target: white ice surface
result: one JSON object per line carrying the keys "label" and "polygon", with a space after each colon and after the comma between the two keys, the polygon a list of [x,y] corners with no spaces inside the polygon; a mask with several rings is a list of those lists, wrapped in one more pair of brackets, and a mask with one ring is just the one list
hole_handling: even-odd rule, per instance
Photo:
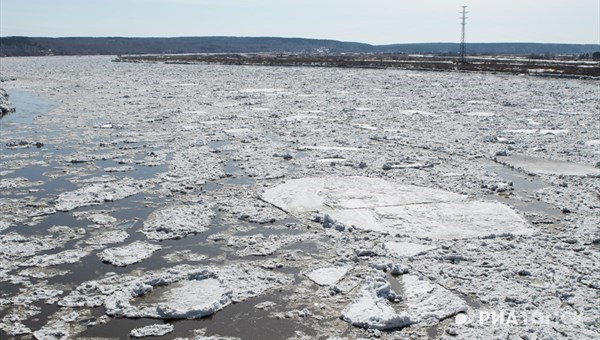
{"label": "white ice surface", "polygon": [[497,115],[491,112],[467,112],[463,114],[469,116],[486,117],[492,117]]}
{"label": "white ice surface", "polygon": [[311,119],[318,119],[319,117],[315,115],[308,114],[302,113],[298,113],[300,114],[293,115],[286,117],[282,118],[282,120],[287,121],[303,121]]}
{"label": "white ice surface", "polygon": [[501,233],[529,234],[533,231],[517,213],[507,206],[500,203],[465,200],[464,196],[441,190],[400,184],[380,179],[361,177],[322,177],[291,180],[268,190],[262,195],[264,199],[285,210],[294,213],[318,212],[327,214],[337,222],[349,227],[371,230],[383,233],[404,233],[438,239],[444,239],[478,237]]}
{"label": "white ice surface", "polygon": [[193,204],[185,205],[180,205],[171,206],[157,210],[151,214],[145,222],[142,231],[149,239],[155,240],[178,239],[182,238],[189,234],[198,233],[206,231],[209,224],[214,214],[210,205]]}
{"label": "white ice surface", "polygon": [[589,140],[585,142],[585,145],[592,146],[599,146],[600,144],[600,139],[597,139],[593,140]]}
{"label": "white ice surface", "polygon": [[88,218],[89,220],[96,224],[102,225],[106,225],[115,223],[118,220],[110,215],[98,213],[96,214],[90,215]]}
{"label": "white ice surface", "polygon": [[420,254],[436,248],[435,246],[431,246],[419,244],[408,242],[395,242],[386,242],[385,247],[390,253],[396,256],[412,256]]}
{"label": "white ice surface", "polygon": [[377,127],[367,124],[352,124],[352,126],[362,129],[367,130],[377,130]]}
{"label": "white ice surface", "polygon": [[354,301],[343,310],[341,316],[343,320],[355,326],[364,328],[385,330],[403,327],[413,323],[408,314],[403,312],[398,313],[388,300],[391,294],[395,294],[391,290],[390,285],[381,274],[377,273],[367,277],[365,283],[358,293]]}
{"label": "white ice surface", "polygon": [[304,145],[299,147],[298,148],[299,151],[311,150],[328,151],[360,151],[360,149],[358,148],[352,147],[332,146],[312,146]]}
{"label": "white ice surface", "polygon": [[346,275],[350,268],[348,267],[324,267],[312,271],[305,275],[318,285],[323,286],[333,285],[336,283]]}
{"label": "white ice surface", "polygon": [[315,161],[318,163],[324,163],[328,164],[335,163],[342,163],[347,161],[347,159],[343,158],[325,158],[323,159],[319,159]]}
{"label": "white ice surface", "polygon": [[568,175],[573,176],[600,175],[600,169],[590,165],[540,158],[522,155],[512,155],[497,157],[500,162],[516,168],[520,168],[533,173],[555,175]]}
{"label": "white ice surface", "polygon": [[502,132],[508,133],[512,133],[517,134],[521,133],[526,134],[533,134],[539,131],[537,130],[539,129],[508,129],[510,130],[505,130]]}
{"label": "white ice surface", "polygon": [[154,324],[134,329],[130,331],[130,336],[136,338],[140,338],[152,336],[162,336],[172,332],[174,330],[174,326],[170,324]]}
{"label": "white ice surface", "polygon": [[38,255],[31,258],[21,264],[21,266],[38,267],[45,267],[57,265],[61,264],[74,263],[79,261],[83,257],[89,254],[89,252],[84,250],[74,249],[70,249],[54,254]]}
{"label": "white ice surface", "polygon": [[233,302],[239,302],[288,285],[292,282],[291,276],[270,271],[251,265],[243,263],[219,268],[201,266],[195,267],[186,265],[166,268],[161,270],[144,272],[144,274],[129,274],[111,276],[101,280],[84,282],[68,295],[59,301],[59,305],[73,307],[94,307],[104,305],[107,315],[132,318],[141,318],[145,317],[162,319],[199,318],[212,314]]}
{"label": "white ice surface", "polygon": [[[366,279],[355,300],[342,311],[342,319],[355,326],[374,329],[393,329],[423,322],[431,322],[436,323],[446,318],[467,310],[467,306],[463,300],[441,286],[434,283],[425,278],[408,274],[400,276],[398,280],[402,281],[402,291],[393,291],[390,284],[381,272],[374,272]],[[391,301],[402,301],[397,303]]]}
{"label": "white ice surface", "polygon": [[417,323],[432,320],[436,322],[444,319],[448,317],[467,310],[467,306],[465,302],[457,296],[441,286],[432,282],[425,278],[415,275],[407,274],[400,277],[404,287],[403,301],[406,306],[405,310],[410,316],[412,322]]}
{"label": "white ice surface", "polygon": [[34,338],[38,340],[66,340],[70,338],[70,334],[68,329],[68,325],[64,322],[57,322],[57,323],[50,325],[43,326],[42,328],[34,332],[33,333]]}
{"label": "white ice surface", "polygon": [[100,204],[106,202],[113,201],[125,198],[135,194],[140,191],[139,183],[132,179],[128,178],[124,178],[124,179],[117,181],[102,183],[95,183],[73,191],[61,193],[56,200],[56,209],[60,211],[69,211],[80,207]]}
{"label": "white ice surface", "polygon": [[370,208],[381,206],[404,205],[411,204],[455,201],[464,199],[464,196],[437,189],[432,189],[395,183],[383,179],[352,176],[354,177],[313,177],[290,180],[278,186],[266,190],[262,197],[273,204],[287,211],[299,213],[304,212],[324,211],[332,209],[347,209]]}
{"label": "white ice surface", "polygon": [[215,278],[208,278],[201,280],[189,280],[183,281],[170,285],[166,292],[161,296],[160,301],[156,307],[159,317],[167,319],[192,319],[201,318],[212,314],[231,303],[230,297],[231,291]]}
{"label": "white ice surface", "polygon": [[105,167],[104,170],[106,172],[126,172],[134,170],[134,167],[132,166],[118,166],[114,167]]}
{"label": "white ice surface", "polygon": [[136,241],[132,243],[121,247],[110,248],[106,249],[100,253],[98,255],[103,262],[109,263],[115,266],[126,266],[135,263],[140,262],[145,259],[150,257],[152,253],[162,248],[160,246],[141,241]]}
{"label": "white ice surface", "polygon": [[85,243],[91,245],[103,245],[123,242],[123,241],[129,237],[129,235],[126,231],[122,230],[111,230],[107,231],[103,231],[97,234],[95,234],[86,240]]}
{"label": "white ice surface", "polygon": [[400,114],[409,115],[414,115],[431,116],[435,116],[435,114],[427,111],[419,110],[400,110],[399,112]]}

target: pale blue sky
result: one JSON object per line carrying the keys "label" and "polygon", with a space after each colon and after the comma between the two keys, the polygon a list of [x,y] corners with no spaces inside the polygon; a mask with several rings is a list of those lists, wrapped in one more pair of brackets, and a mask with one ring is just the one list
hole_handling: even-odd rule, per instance
{"label": "pale blue sky", "polygon": [[422,42],[455,42],[460,39],[459,12],[461,5],[468,5],[469,15],[466,39],[471,42],[517,42],[600,43],[600,0],[331,0],[0,0],[0,36],[22,35],[29,36],[137,36],[141,37],[198,36],[272,36],[317,38],[364,42],[375,44]]}

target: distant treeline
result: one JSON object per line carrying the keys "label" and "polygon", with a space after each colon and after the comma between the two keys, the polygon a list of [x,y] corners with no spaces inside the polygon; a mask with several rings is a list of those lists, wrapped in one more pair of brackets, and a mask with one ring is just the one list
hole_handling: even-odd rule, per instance
{"label": "distant treeline", "polygon": [[[258,37],[186,37],[164,38],[86,37],[54,38],[32,37],[0,37],[0,56],[34,56],[57,55],[110,55],[133,54],[172,54],[195,53],[253,53],[270,52],[293,53],[383,53],[434,54],[457,54],[460,45],[454,43],[431,43],[378,45],[330,40],[294,38]],[[600,50],[600,44],[553,44],[531,43],[472,43],[467,45],[468,54],[503,55],[590,55]]]}

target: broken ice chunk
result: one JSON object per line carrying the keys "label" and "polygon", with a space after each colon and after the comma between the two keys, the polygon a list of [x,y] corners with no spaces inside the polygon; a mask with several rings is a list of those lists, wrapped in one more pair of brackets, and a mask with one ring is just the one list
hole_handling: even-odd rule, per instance
{"label": "broken ice chunk", "polygon": [[80,207],[87,206],[96,205],[125,198],[138,193],[143,184],[130,178],[125,178],[121,180],[103,183],[95,183],[85,187],[78,189],[74,191],[61,193],[56,200],[56,209],[60,211],[69,211]]}
{"label": "broken ice chunk", "polygon": [[336,284],[340,280],[345,276],[350,269],[350,267],[324,267],[312,271],[306,275],[310,280],[321,286],[328,286]]}
{"label": "broken ice chunk", "polygon": [[41,255],[35,256],[26,261],[21,264],[21,266],[27,266],[44,267],[51,266],[68,263],[74,263],[78,262],[81,258],[89,254],[89,252],[82,250],[74,249],[70,249],[56,254],[51,254]]}
{"label": "broken ice chunk", "polygon": [[156,306],[157,311],[161,318],[170,319],[192,319],[201,318],[212,314],[231,303],[230,295],[231,291],[222,284],[219,280],[212,278],[201,280],[192,280],[184,281],[174,284],[161,298],[161,302]]}
{"label": "broken ice chunk", "polygon": [[182,238],[190,234],[198,233],[206,231],[209,224],[214,216],[211,205],[191,204],[189,205],[176,205],[160,209],[152,213],[144,223],[142,231],[149,239],[155,240],[178,239]]}
{"label": "broken ice chunk", "polygon": [[174,330],[174,326],[170,324],[154,324],[143,327],[134,329],[130,332],[130,336],[136,338],[140,338],[153,336],[156,337],[165,335],[172,332]]}
{"label": "broken ice chunk", "polygon": [[441,286],[423,277],[409,274],[401,277],[403,284],[405,293],[403,299],[406,305],[406,312],[410,315],[410,319],[416,323],[432,320],[439,321],[467,310],[467,306],[465,302],[457,296]]}
{"label": "broken ice chunk", "polygon": [[398,328],[407,326],[413,323],[408,314],[404,312],[398,314],[390,304],[390,297],[395,297],[395,293],[391,290],[390,285],[380,272],[372,275],[367,278],[356,299],[342,311],[342,319],[352,325],[364,328],[384,330]]}
{"label": "broken ice chunk", "polygon": [[145,259],[150,257],[152,253],[162,248],[160,246],[141,241],[137,241],[125,246],[106,249],[97,255],[103,260],[101,261],[109,263],[115,266],[126,266],[135,263],[140,262]]}

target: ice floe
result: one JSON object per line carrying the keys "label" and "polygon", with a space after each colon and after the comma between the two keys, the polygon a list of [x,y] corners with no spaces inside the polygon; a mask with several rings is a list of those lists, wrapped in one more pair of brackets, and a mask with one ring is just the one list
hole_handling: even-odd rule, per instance
{"label": "ice floe", "polygon": [[214,215],[211,204],[189,203],[191,204],[178,204],[162,208],[152,213],[144,223],[142,231],[149,239],[154,240],[179,239],[191,234],[200,233],[206,231]]}
{"label": "ice floe", "polygon": [[491,117],[496,116],[496,114],[491,112],[486,112],[481,111],[477,112],[467,112],[463,114],[469,116],[484,117]]}
{"label": "ice floe", "polygon": [[345,308],[341,314],[341,318],[345,321],[355,326],[367,328],[383,330],[403,327],[414,323],[406,312],[400,312],[399,314],[391,304],[390,300],[395,301],[398,295],[392,290],[390,285],[380,273],[375,273],[367,277],[367,278],[354,301]]}
{"label": "ice floe", "polygon": [[465,201],[467,202],[452,202],[393,206],[370,209],[343,210],[330,212],[331,217],[348,226],[388,233],[401,233],[441,239],[480,237],[496,234],[510,233],[517,234],[531,234],[533,231],[521,217],[513,210],[507,206],[497,202]]}
{"label": "ice floe", "polygon": [[107,225],[115,223],[118,220],[110,215],[98,213],[97,214],[93,214],[88,216],[88,219],[94,223],[100,225]]}
{"label": "ice floe", "polygon": [[381,272],[375,272],[366,278],[364,285],[359,291],[354,301],[343,310],[341,315],[343,320],[359,327],[374,329],[391,329],[403,327],[419,323],[431,323],[435,324],[458,313],[467,311],[468,307],[464,301],[444,288],[420,276],[408,274],[403,275],[398,278],[402,283],[402,291],[394,292],[390,283]]}
{"label": "ice floe", "polygon": [[[190,318],[199,318],[212,314],[233,302],[238,302],[260,295],[267,291],[285,286],[291,283],[291,278],[287,275],[271,272],[251,265],[241,264],[215,268],[202,266],[196,267],[184,265],[138,275],[111,276],[101,280],[85,282],[58,303],[63,306],[95,306],[104,305],[108,315],[135,318],[145,317],[167,319]],[[144,295],[144,300],[135,300]]]}
{"label": "ice floe", "polygon": [[132,166],[119,166],[117,167],[108,167],[104,168],[104,171],[107,172],[126,172],[134,170],[134,167]]}
{"label": "ice floe", "polygon": [[161,246],[141,241],[136,241],[132,243],[121,247],[109,248],[99,253],[98,255],[103,262],[109,263],[115,266],[125,266],[139,262],[150,257],[153,253],[161,248]]}
{"label": "ice floe", "polygon": [[21,266],[34,267],[44,267],[53,266],[61,264],[74,263],[78,262],[80,259],[89,254],[89,252],[84,250],[74,249],[70,249],[54,254],[37,255],[30,258],[26,261],[20,264]]}
{"label": "ice floe", "polygon": [[31,256],[37,253],[57,248],[63,245],[64,243],[53,237],[47,236],[46,237],[38,236],[29,237],[13,232],[0,235],[0,254],[4,257],[13,260],[23,257]]}
{"label": "ice floe", "polygon": [[123,241],[129,237],[129,235],[126,231],[122,230],[110,230],[106,231],[102,231],[95,233],[89,238],[85,242],[86,244],[91,245],[103,245],[123,242]]}
{"label": "ice floe", "polygon": [[219,201],[219,210],[231,213],[237,220],[263,224],[276,222],[276,221],[285,219],[287,215],[279,209],[268,203],[261,201],[253,194],[245,197],[241,195],[231,196],[225,197]]}
{"label": "ice floe", "polygon": [[336,284],[340,280],[347,274],[351,267],[324,267],[311,271],[305,275],[312,281],[321,286],[330,286]]}
{"label": "ice floe", "polygon": [[509,165],[516,168],[520,168],[526,171],[538,174],[558,175],[577,176],[585,176],[589,175],[600,176],[600,168],[589,165],[563,161],[554,160],[522,155],[511,155],[497,158],[500,163]]}
{"label": "ice floe", "polygon": [[244,236],[235,236],[229,237],[227,246],[239,249],[236,253],[239,256],[265,256],[274,254],[279,249],[285,246],[308,239],[310,239],[310,236],[298,235],[299,236],[289,235],[271,235],[266,237],[261,234],[254,234],[256,235]]}
{"label": "ice floe", "polygon": [[304,146],[299,146],[298,149],[300,151],[310,150],[327,151],[360,151],[360,148],[353,147],[333,146],[319,146],[313,145],[315,146],[306,145],[302,145]]}
{"label": "ice floe", "polygon": [[97,205],[105,202],[109,202],[125,198],[140,192],[140,187],[144,186],[143,182],[136,181],[130,178],[125,178],[118,181],[92,184],[74,191],[61,193],[56,200],[56,209],[60,211],[68,211],[85,206]]}
{"label": "ice floe", "polygon": [[397,242],[391,241],[393,242],[385,242],[385,249],[389,251],[392,254],[396,256],[412,256],[420,254],[436,248],[435,246],[418,244],[409,242]]}
{"label": "ice floe", "polygon": [[591,140],[585,141],[585,145],[590,146],[600,146],[600,139],[594,139],[596,140]]}
{"label": "ice floe", "polygon": [[533,231],[517,213],[501,203],[466,200],[464,196],[441,190],[399,184],[379,179],[360,177],[341,178],[336,176],[327,178],[307,178],[288,181],[278,186],[265,191],[262,198],[287,211],[296,213],[319,212],[327,215],[344,230],[343,226],[371,230],[384,233],[403,233],[441,239],[478,237],[501,233],[529,234]]}
{"label": "ice floe", "polygon": [[63,322],[49,326],[45,326],[38,330],[33,333],[34,338],[40,340],[64,340],[69,339],[70,334],[67,327],[66,327]]}
{"label": "ice floe", "polygon": [[312,177],[290,180],[280,185],[267,189],[262,196],[265,200],[287,211],[297,213],[318,211],[322,212],[331,209],[347,209],[370,208],[381,206],[391,206],[424,203],[447,202],[465,199],[465,196],[437,189],[432,189],[395,183],[383,179],[353,176],[354,177]]}
{"label": "ice floe", "polygon": [[441,286],[432,282],[426,278],[418,275],[407,274],[402,276],[398,279],[402,281],[404,290],[403,301],[406,307],[404,310],[410,317],[412,323],[428,322],[431,321],[435,324],[444,319],[462,312],[466,312],[468,308],[467,304],[460,298]]}
{"label": "ice floe", "polygon": [[174,326],[170,324],[155,324],[149,325],[131,330],[130,336],[134,338],[140,338],[154,336],[154,337],[163,336],[170,333],[174,330]]}
{"label": "ice floe", "polygon": [[186,192],[206,183],[207,179],[214,179],[219,178],[224,175],[223,168],[218,157],[212,155],[211,150],[208,146],[193,146],[185,145],[173,155],[170,165],[169,172],[163,177],[166,181],[161,184],[171,192]]}
{"label": "ice floe", "polygon": [[192,319],[201,318],[213,314],[227,305],[231,303],[230,297],[231,291],[221,282],[214,278],[207,278],[199,280],[187,280],[178,282],[169,286],[161,296],[156,307],[157,314],[162,318],[169,319]]}

